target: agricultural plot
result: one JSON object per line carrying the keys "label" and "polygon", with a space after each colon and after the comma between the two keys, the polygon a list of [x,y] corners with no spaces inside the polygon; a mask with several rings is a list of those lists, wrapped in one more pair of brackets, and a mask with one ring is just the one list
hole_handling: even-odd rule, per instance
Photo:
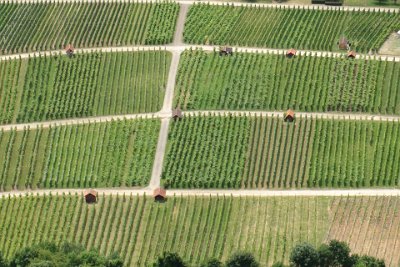
{"label": "agricultural plot", "polygon": [[171,125],[163,173],[164,185],[175,188],[338,188],[371,187],[398,187],[400,182],[400,123],[395,122],[351,121],[297,118],[294,123],[285,123],[282,118],[270,117],[196,116],[177,121]]}
{"label": "agricultural plot", "polygon": [[77,54],[72,58],[62,55],[47,57],[42,56],[19,60],[0,61],[0,92],[0,123],[4,124],[19,122],[27,122],[90,116],[128,114],[150,112],[155,112],[161,109],[163,101],[171,58],[171,53],[164,51],[142,51],[136,52],[101,53],[100,52]]}
{"label": "agricultural plot", "polygon": [[220,6],[205,4],[196,4],[190,8],[185,26],[184,37],[185,42],[196,44],[233,45],[278,48],[292,48],[308,50],[318,50],[331,51],[337,49],[337,43],[340,37],[344,36],[350,41],[352,48],[359,52],[366,52],[379,49],[391,32],[397,31],[400,26],[400,17],[398,12],[353,11],[349,12],[336,10],[318,10],[299,8],[293,8],[287,9],[279,7],[275,8]]}
{"label": "agricultural plot", "polygon": [[271,266],[274,262],[283,261],[287,263],[291,248],[298,242],[307,242],[317,245],[332,238],[348,241],[352,250],[356,253],[365,253],[385,259],[387,266],[399,266],[400,232],[400,203],[398,197],[276,197],[271,198],[222,196],[218,197],[170,197],[165,204],[157,204],[150,198],[142,196],[100,196],[99,203],[87,206],[81,196],[64,195],[60,196],[9,198],[0,199],[0,218],[3,223],[0,226],[0,250],[8,257],[21,247],[40,242],[49,241],[61,242],[67,240],[81,244],[88,248],[98,248],[103,255],[118,252],[124,258],[126,266],[148,266],[162,251],[176,251],[193,266],[198,266],[203,260],[213,257],[225,259],[232,253],[241,250],[251,251],[263,266]]}
{"label": "agricultural plot", "polygon": [[0,190],[49,188],[98,187],[143,186],[147,184],[150,178],[157,143],[160,124],[159,120],[150,119],[146,120],[128,120],[105,123],[94,123],[82,125],[52,127],[52,128],[27,129],[23,131],[0,132],[0,185]]}
{"label": "agricultural plot", "polygon": [[400,115],[400,63],[380,60],[354,59],[350,60],[345,57],[321,57],[300,55],[290,59],[283,55],[278,55],[262,53],[236,53],[232,56],[221,58],[217,52],[208,53],[201,50],[186,50],[182,55],[177,78],[174,105],[186,110],[285,110],[289,108],[301,111],[321,111],[362,112]]}
{"label": "agricultural plot", "polygon": [[77,47],[121,46],[126,45],[151,44],[165,44],[172,41],[179,5],[175,3],[131,3],[127,2],[111,3],[102,1],[90,3],[79,2],[73,3],[28,3],[24,4],[10,3],[0,3],[0,38],[0,46],[2,54],[59,49],[70,43]]}

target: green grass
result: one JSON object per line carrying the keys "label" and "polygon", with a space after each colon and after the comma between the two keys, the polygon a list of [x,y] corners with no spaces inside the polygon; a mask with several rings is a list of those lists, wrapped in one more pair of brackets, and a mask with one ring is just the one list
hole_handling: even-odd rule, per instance
{"label": "green grass", "polygon": [[0,190],[50,188],[139,186],[147,185],[150,178],[160,126],[159,120],[150,119],[146,120],[128,120],[103,123],[93,123],[76,126],[62,126],[49,128],[27,129],[22,131],[0,132],[0,158],[4,159],[0,163]]}
{"label": "green grass", "polygon": [[257,47],[284,48],[292,48],[310,50],[337,50],[337,43],[342,34],[351,42],[352,48],[359,52],[365,52],[378,49],[392,32],[397,31],[400,26],[400,17],[398,12],[350,11],[328,10],[318,10],[299,8],[294,8],[287,9],[279,7],[275,8],[219,6],[205,4],[195,4],[189,11],[188,17],[185,25],[184,40],[189,43],[200,44],[235,45]]}
{"label": "green grass", "polygon": [[76,47],[116,46],[146,44],[164,44],[172,42],[179,6],[175,3],[110,3],[106,2],[86,3],[42,3],[19,4],[15,3],[0,3],[0,38],[1,53],[5,54],[56,49],[61,49],[68,44],[72,44]]}
{"label": "green grass", "polygon": [[11,198],[0,199],[0,250],[8,257],[21,247],[44,241],[52,241],[59,242],[67,240],[81,244],[88,248],[98,248],[102,254],[108,255],[117,251],[124,258],[126,266],[147,266],[164,251],[176,251],[193,266],[197,266],[205,259],[215,257],[225,260],[231,253],[240,250],[245,250],[253,253],[262,266],[270,266],[277,261],[288,261],[290,250],[296,243],[306,241],[316,245],[331,239],[336,239],[348,241],[353,252],[372,255],[384,258],[388,266],[396,267],[400,263],[397,251],[400,245],[396,240],[398,236],[400,203],[398,197],[277,197],[270,198],[221,196],[217,197],[170,197],[165,204],[155,203],[151,198],[140,196],[100,196],[99,201],[96,205],[86,205],[81,196],[59,196]]}
{"label": "green grass", "polygon": [[171,57],[169,52],[162,51],[102,53],[97,52],[91,53],[77,54],[72,58],[62,55],[47,57],[35,57],[25,60],[10,60],[0,62],[0,76],[4,77],[0,82],[0,123],[28,122],[79,117],[155,112],[161,109],[163,101]]}
{"label": "green grass", "polygon": [[350,60],[345,57],[332,57],[298,56],[290,59],[282,55],[278,55],[262,53],[237,53],[229,57],[222,57],[216,52],[207,53],[201,50],[186,50],[182,55],[177,78],[174,105],[186,110],[285,110],[289,108],[302,111],[321,111],[362,112],[386,114],[400,114],[400,79],[400,63],[380,60],[354,59]]}
{"label": "green grass", "polygon": [[350,121],[296,118],[295,123],[285,123],[282,118],[263,117],[200,116],[185,118],[172,124],[170,130],[163,176],[165,185],[175,188],[347,188],[370,187],[398,187],[400,182],[399,178],[400,168],[400,123],[396,122]]}

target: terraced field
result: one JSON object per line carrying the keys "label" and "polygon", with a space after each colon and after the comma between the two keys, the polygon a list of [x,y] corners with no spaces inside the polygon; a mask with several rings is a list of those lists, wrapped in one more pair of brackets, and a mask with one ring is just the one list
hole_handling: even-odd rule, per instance
{"label": "terraced field", "polygon": [[332,238],[348,241],[354,253],[365,253],[385,259],[388,266],[396,266],[400,263],[397,251],[400,249],[400,221],[397,215],[400,211],[399,197],[285,197],[263,198],[256,197],[238,198],[228,196],[212,197],[172,197],[163,205],[156,203],[150,198],[139,196],[101,196],[97,205],[86,205],[81,196],[60,196],[9,198],[0,199],[0,218],[3,223],[0,226],[0,249],[8,258],[18,248],[43,241],[56,241],[69,240],[83,245],[89,248],[98,247],[101,253],[108,254],[118,251],[124,259],[127,266],[147,266],[161,251],[176,251],[186,260],[196,266],[205,259],[212,257],[225,259],[232,253],[238,250],[246,250],[252,252],[263,266],[270,266],[277,261],[288,261],[289,250],[297,243],[304,241],[317,245]]}
{"label": "terraced field", "polygon": [[163,51],[142,52],[92,53],[77,54],[72,58],[62,55],[47,57],[34,57],[29,59],[0,61],[0,112],[0,123],[4,124],[19,122],[27,122],[78,117],[155,112],[161,109],[163,101],[171,57],[171,53]]}
{"label": "terraced field", "polygon": [[165,44],[172,41],[179,7],[176,3],[142,3],[116,2],[110,3],[102,1],[89,3],[80,2],[72,3],[32,3],[22,4],[6,2],[0,3],[0,46],[0,53],[4,54],[59,49],[70,43],[77,47],[115,46],[145,44]]}
{"label": "terraced field", "polygon": [[345,57],[330,57],[298,56],[290,59],[283,55],[279,55],[260,53],[237,53],[229,57],[222,57],[216,52],[210,53],[199,50],[186,50],[181,58],[177,79],[174,105],[186,110],[285,110],[289,108],[301,111],[320,111],[362,112],[400,115],[400,63],[378,60],[354,59],[350,60]]}
{"label": "terraced field", "polygon": [[163,178],[165,186],[176,188],[329,188],[370,187],[398,187],[400,182],[400,123],[394,122],[351,121],[297,118],[294,123],[285,123],[282,118],[263,117],[200,116],[196,117],[187,117],[180,121],[173,122],[170,129],[166,158],[164,163]]}
{"label": "terraced field", "polygon": [[160,120],[133,120],[117,121],[106,123],[94,123],[77,126],[64,126],[41,129],[27,129],[23,131],[0,132],[0,190],[22,189],[77,187],[81,188],[90,187],[141,186],[147,185],[151,174],[160,125]]}
{"label": "terraced field", "polygon": [[359,11],[316,10],[301,8],[273,8],[251,7],[218,6],[206,4],[196,4],[191,7],[185,25],[184,38],[185,42],[196,44],[208,44],[235,45],[257,47],[282,48],[292,48],[310,50],[321,50],[328,51],[337,50],[337,43],[340,37],[344,36],[350,41],[352,48],[359,52],[366,52],[379,49],[388,36],[400,28],[400,17],[398,13],[366,11],[358,12]]}

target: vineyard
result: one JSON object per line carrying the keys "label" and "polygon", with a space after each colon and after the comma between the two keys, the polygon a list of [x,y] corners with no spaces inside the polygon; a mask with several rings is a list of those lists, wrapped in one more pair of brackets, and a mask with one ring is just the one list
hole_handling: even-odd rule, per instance
{"label": "vineyard", "polygon": [[317,245],[332,238],[348,241],[354,253],[364,253],[386,259],[387,266],[398,266],[400,262],[399,255],[400,243],[395,241],[399,239],[400,219],[400,204],[398,197],[276,197],[271,198],[253,197],[170,197],[166,203],[161,205],[144,196],[101,196],[97,205],[86,205],[81,197],[65,195],[58,196],[11,198],[0,199],[0,218],[3,223],[0,226],[0,249],[8,258],[18,248],[43,241],[59,241],[67,240],[81,244],[88,248],[98,248],[103,255],[118,251],[125,260],[126,266],[146,266],[164,251],[176,251],[187,261],[196,266],[205,259],[213,257],[225,259],[232,253],[238,250],[246,250],[252,252],[264,267],[278,261],[288,261],[289,252],[296,243],[304,241]]}
{"label": "vineyard", "polygon": [[150,178],[157,142],[160,124],[159,120],[150,119],[146,120],[128,120],[105,123],[95,123],[76,126],[61,126],[49,128],[29,129],[21,131],[0,132],[0,157],[4,160],[0,161],[0,190],[49,188],[98,187],[139,186],[147,185]]}
{"label": "vineyard", "polygon": [[185,27],[184,36],[185,42],[196,44],[231,45],[278,48],[292,48],[310,50],[320,50],[331,51],[337,49],[337,43],[343,35],[350,41],[352,48],[359,52],[366,52],[379,49],[391,32],[397,31],[400,27],[400,17],[398,12],[360,11],[318,10],[299,8],[283,8],[279,7],[273,8],[251,7],[218,6],[206,4],[196,4],[190,8]]}
{"label": "vineyard", "polygon": [[70,43],[77,47],[121,46],[126,45],[151,44],[163,44],[170,43],[173,37],[179,5],[175,3],[132,3],[126,2],[112,3],[101,1],[102,2],[85,3],[81,2],[71,3],[28,3],[24,4],[10,3],[0,3],[0,47],[3,54],[60,49]]}
{"label": "vineyard", "polygon": [[63,55],[34,57],[27,60],[12,60],[0,62],[0,77],[4,77],[0,82],[0,123],[4,124],[18,122],[27,122],[78,117],[155,112],[161,109],[165,92],[166,83],[171,59],[171,53],[163,51],[135,52],[99,53],[101,52],[77,54],[72,58]]}
{"label": "vineyard", "polygon": [[199,50],[186,50],[182,55],[178,73],[175,94],[175,105],[187,110],[221,110],[285,110],[289,108],[301,111],[321,111],[362,112],[400,115],[400,63],[380,60],[372,60],[358,59],[350,60],[344,57],[321,57],[300,55],[290,59],[282,55],[278,55],[262,53],[237,53],[229,57],[220,57],[217,52],[209,53]]}
{"label": "vineyard", "polygon": [[353,121],[297,118],[295,123],[285,123],[282,118],[270,117],[197,116],[187,117],[183,120],[174,122],[171,126],[163,173],[164,185],[175,188],[337,188],[374,187],[398,187],[400,182],[400,123],[394,122]]}

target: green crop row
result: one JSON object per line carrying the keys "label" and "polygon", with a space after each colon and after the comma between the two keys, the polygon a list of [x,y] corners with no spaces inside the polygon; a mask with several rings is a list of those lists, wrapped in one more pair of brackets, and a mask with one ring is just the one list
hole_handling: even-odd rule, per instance
{"label": "green crop row", "polygon": [[61,242],[66,240],[80,244],[88,248],[98,248],[102,254],[119,253],[124,259],[126,266],[147,266],[164,251],[175,251],[193,266],[197,266],[206,259],[214,257],[224,260],[235,251],[244,250],[253,253],[262,266],[269,266],[278,261],[288,262],[289,254],[293,246],[299,242],[307,242],[318,245],[331,239],[343,240],[349,243],[352,251],[385,259],[387,266],[397,266],[400,262],[398,251],[399,245],[397,241],[400,225],[400,204],[398,197],[235,197],[228,196],[210,197],[170,197],[166,203],[160,204],[145,196],[99,196],[99,202],[94,205],[86,205],[82,196],[65,195],[61,196],[0,198],[0,250],[8,257],[21,247],[45,241]]}
{"label": "green crop row", "polygon": [[327,111],[362,112],[400,115],[400,63],[381,60],[367,59],[348,59],[344,57],[321,57],[301,55],[291,58],[281,55],[258,53],[237,53],[229,57],[220,57],[217,52],[209,53],[199,50],[186,50],[182,55],[178,73],[175,95],[175,106],[188,110],[222,110],[285,110],[289,108],[304,111]]}
{"label": "green crop row", "polygon": [[162,51],[136,52],[98,53],[100,52],[77,54],[71,58],[63,55],[34,57],[29,59],[0,61],[0,77],[4,77],[0,82],[0,119],[0,123],[28,122],[78,117],[155,112],[161,109],[163,101],[171,56],[169,52]]}
{"label": "green crop row", "polygon": [[400,122],[334,120],[297,118],[295,123],[285,123],[282,118],[268,117],[197,116],[187,117],[183,120],[174,122],[171,126],[163,175],[166,186],[177,188],[322,188],[397,187],[400,183]]}
{"label": "green crop row", "polygon": [[176,20],[180,6],[175,3],[131,3],[127,2],[113,3],[101,1],[103,2],[86,3],[82,2],[70,3],[0,3],[0,46],[2,54],[61,49],[68,44],[80,47],[118,46],[144,44],[165,44],[171,42],[174,34]]}
{"label": "green crop row", "polygon": [[400,17],[398,12],[367,11],[320,10],[304,8],[287,8],[277,7],[273,8],[251,7],[242,6],[238,7],[228,5],[220,6],[205,4],[195,4],[190,10],[185,25],[184,38],[187,43],[249,46],[279,48],[291,48],[313,50],[337,50],[337,43],[341,37],[347,38],[353,50],[360,52],[366,52],[379,49],[391,32],[397,31],[400,26]]}
{"label": "green crop row", "polygon": [[26,129],[22,131],[14,131],[0,132],[0,185],[0,190],[23,189],[75,187],[107,187],[130,186],[142,186],[147,185],[151,174],[160,125],[159,120],[128,120],[103,123],[94,123],[77,126],[64,126],[34,129]]}

